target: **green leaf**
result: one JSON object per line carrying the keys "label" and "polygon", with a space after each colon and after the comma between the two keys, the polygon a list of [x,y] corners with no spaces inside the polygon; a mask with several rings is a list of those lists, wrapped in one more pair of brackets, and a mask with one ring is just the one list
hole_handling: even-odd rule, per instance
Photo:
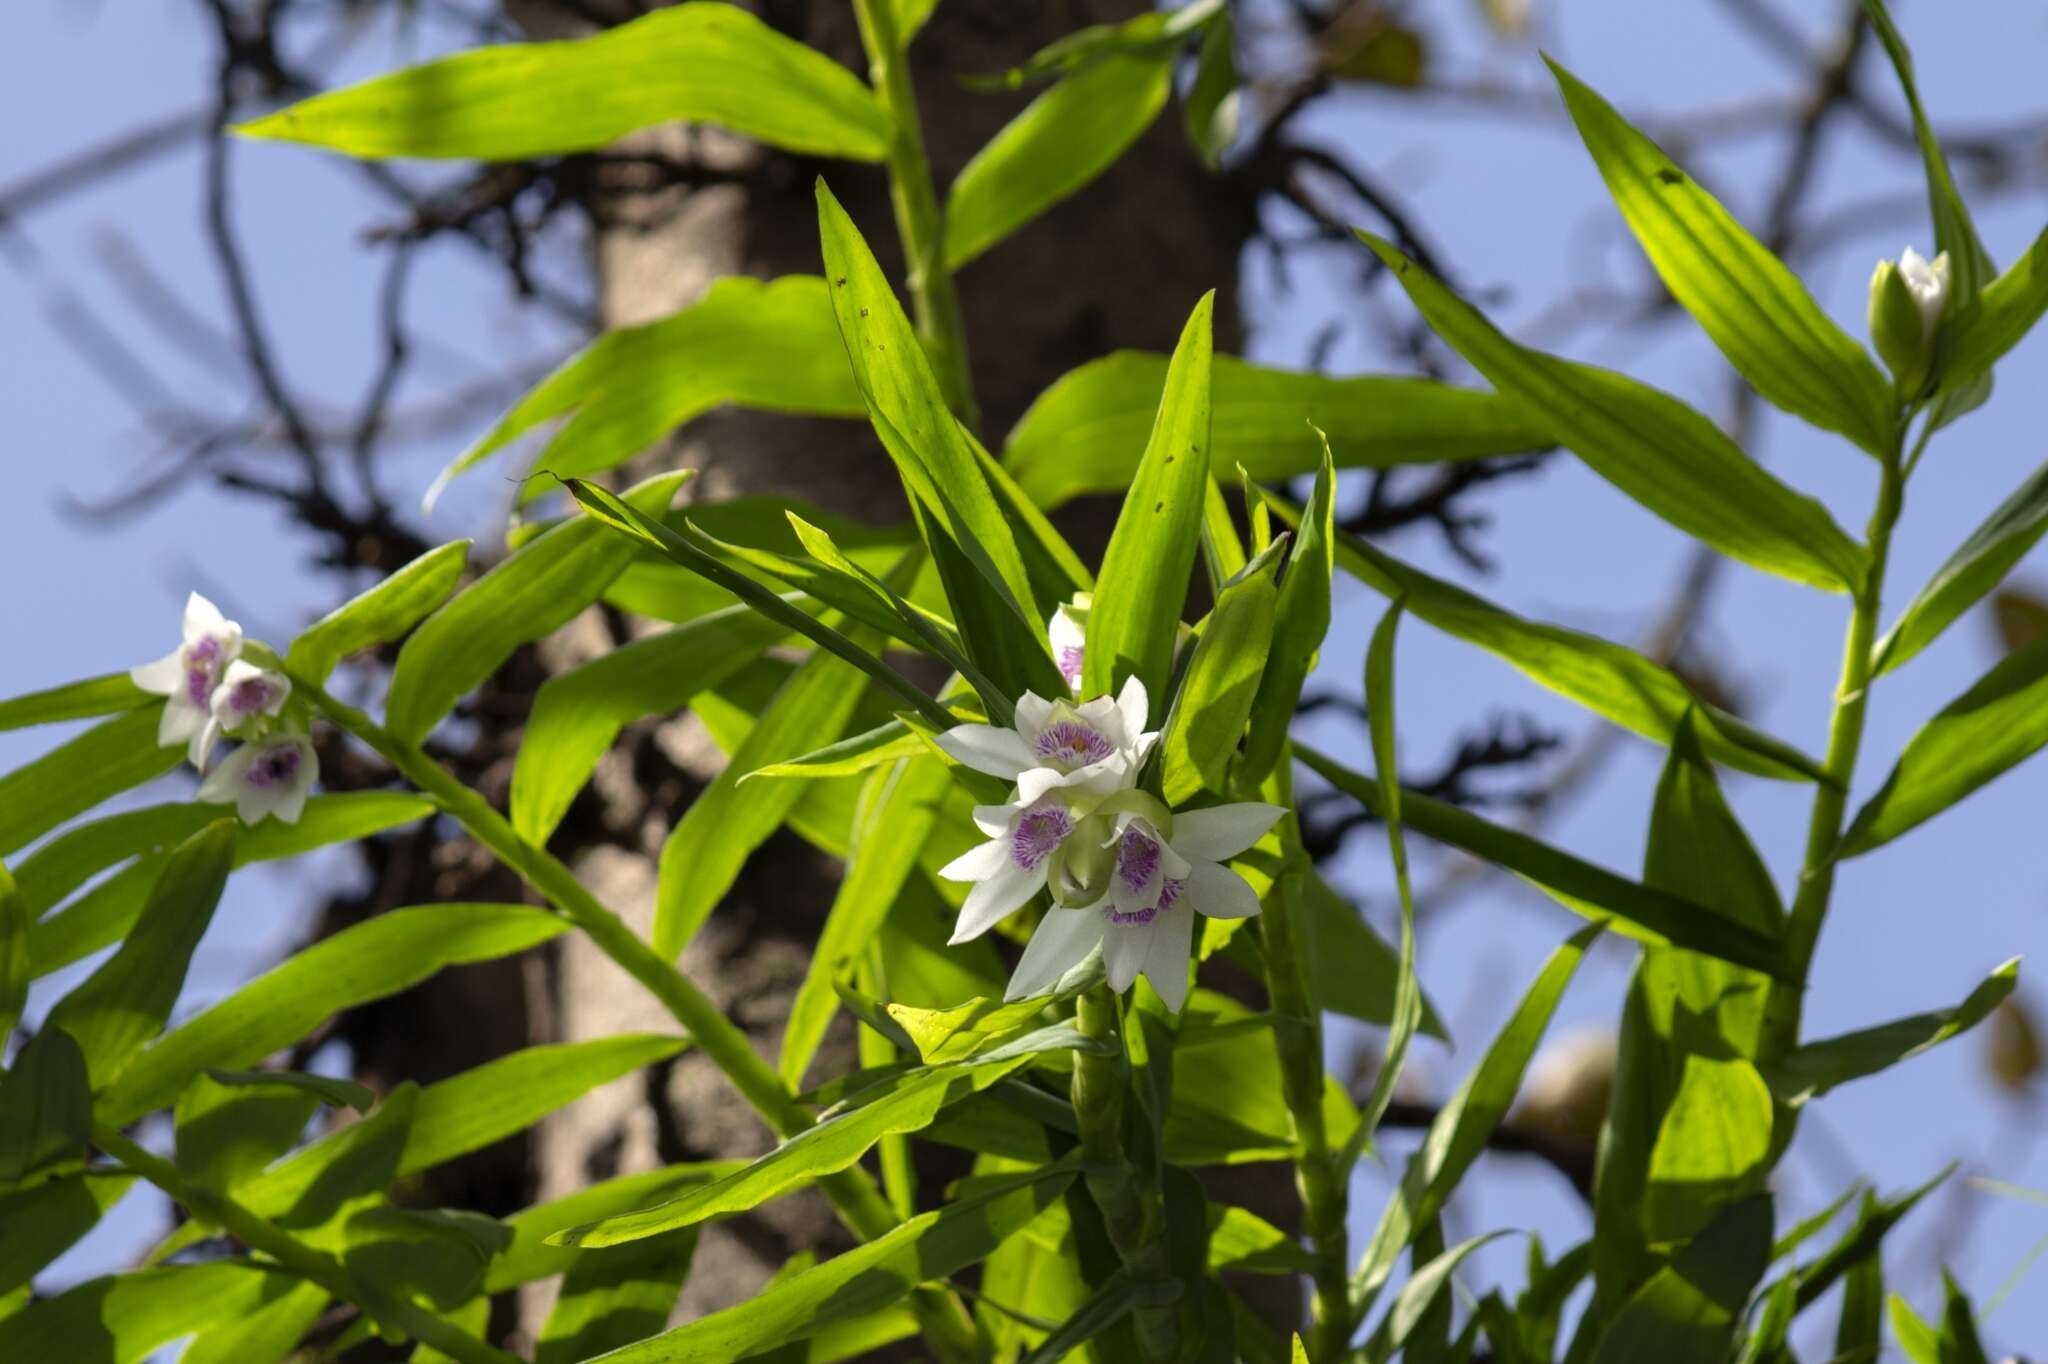
{"label": "green leaf", "polygon": [[848,865],[787,1016],[778,1069],[792,1088],[799,1088],[839,1004],[832,982],[855,956],[865,952],[887,922],[907,882],[914,875],[952,780],[945,765],[932,757],[913,757],[873,770],[863,786],[858,819],[851,832]]}
{"label": "green leaf", "polygon": [[375,1205],[356,1212],[347,1221],[342,1259],[350,1277],[371,1294],[373,1303],[382,1298],[421,1299],[443,1314],[452,1314],[475,1295],[491,1257],[509,1242],[511,1233],[494,1219],[474,1212]]}
{"label": "green leaf", "polygon": [[246,1316],[218,1324],[198,1333],[180,1356],[177,1364],[280,1364],[295,1350],[331,1301],[327,1290],[304,1280],[293,1290],[273,1298]]}
{"label": "green leaf", "polygon": [[756,611],[810,638],[826,650],[851,663],[897,693],[939,727],[950,727],[955,721],[952,715],[875,655],[764,586],[720,561],[706,546],[643,513],[605,489],[577,478],[565,481],[572,494],[593,517],[616,532],[651,547],[673,561],[727,589]]}
{"label": "green leaf", "polygon": [[1882,1260],[1874,1254],[1860,1260],[1846,1272],[1835,1341],[1835,1358],[1848,1360],[1879,1359],[1882,1349],[1882,1324],[1885,1293]]}
{"label": "green leaf", "polygon": [[1190,141],[1209,169],[1216,170],[1239,132],[1241,94],[1238,89],[1239,75],[1235,59],[1235,30],[1227,8],[1204,31],[1194,80],[1184,100],[1184,121]]}
{"label": "green leaf", "polygon": [[973,1196],[906,1221],[883,1236],[817,1266],[791,1275],[746,1301],[612,1353],[607,1364],[723,1364],[813,1336],[832,1325],[866,1316],[905,1296],[917,1285],[944,1279],[977,1262],[1060,1198],[1074,1179],[1075,1167],[1061,1162],[1003,1181]]}
{"label": "green leaf", "polygon": [[[465,694],[489,677],[521,645],[548,635],[589,606],[632,557],[632,550],[594,516],[561,523],[520,548],[426,619],[400,649],[386,705],[386,727],[402,741],[416,743],[425,737]],[[624,496],[630,505],[651,516],[664,511],[688,473],[663,474],[639,484]]]}
{"label": "green leaf", "polygon": [[220,819],[182,843],[169,856],[132,931],[116,953],[52,1008],[44,1026],[64,1029],[78,1042],[97,1090],[116,1078],[134,1055],[166,1023],[181,990],[193,951],[210,923],[232,865],[239,825],[232,819]]}
{"label": "green leaf", "polygon": [[244,1317],[293,1292],[302,1281],[292,1275],[262,1271],[241,1263],[227,1261],[133,1271],[92,1279],[0,1319],[0,1359],[30,1361],[76,1361],[80,1364],[142,1364],[164,1345],[215,1324]]}
{"label": "green leaf", "polygon": [[1135,1310],[1139,1301],[1139,1291],[1127,1270],[1119,1269],[1097,1288],[1093,1295],[1073,1309],[1043,1341],[1020,1360],[1020,1364],[1056,1364],[1069,1359],[1097,1336],[1117,1325]]}
{"label": "green leaf", "polygon": [[[200,1187],[228,1193],[297,1144],[312,1114],[320,1105],[321,1095],[313,1090],[285,1083],[262,1085],[224,1084],[205,1074],[195,1076],[177,1098],[175,1163],[180,1173]],[[361,1107],[370,1107],[367,1097]]]}
{"label": "green leaf", "polygon": [[[1161,1155],[1168,1162],[1189,1167],[1292,1158],[1299,1148],[1299,1137],[1276,1065],[1272,1022],[1213,992],[1196,989],[1185,1012],[1173,1052],[1173,1105],[1164,1127]],[[1331,1142],[1342,1144],[1358,1124],[1357,1110],[1340,1083],[1325,1075],[1323,1111]]]}
{"label": "green leaf", "polygon": [[0,731],[81,718],[91,718],[135,709],[150,703],[154,698],[136,686],[126,672],[94,678],[35,693],[0,701]]}
{"label": "green leaf", "polygon": [[0,778],[0,857],[8,856],[68,820],[119,793],[171,770],[186,756],[182,745],[157,746],[157,731],[162,707],[161,702],[123,713],[82,732],[45,755]]}
{"label": "green leaf", "polygon": [[136,1057],[100,1100],[101,1119],[121,1126],[172,1102],[190,1078],[205,1069],[246,1066],[309,1035],[330,1015],[400,992],[448,966],[491,960],[520,952],[555,938],[567,924],[546,911],[520,905],[453,903],[411,907],[382,913],[313,944],[166,1035]]}
{"label": "green leaf", "polygon": [[[1407,828],[1470,853],[1515,874],[1566,907],[1642,940],[1681,946],[1782,978],[1791,974],[1777,938],[1730,920],[1695,902],[1629,880],[1509,828],[1497,825],[1462,809],[1403,788],[1402,819]],[[1375,783],[1305,745],[1296,744],[1296,756],[1326,780],[1377,813],[1381,799]]]}
{"label": "green leaf", "polygon": [[1164,721],[1164,796],[1169,805],[1180,804],[1203,789],[1219,795],[1227,794],[1229,770],[1251,717],[1272,649],[1278,594],[1274,585],[1280,560],[1278,544],[1223,586],[1194,643],[1181,683]]}
{"label": "green leaf", "polygon": [[1360,237],[1394,273],[1425,320],[1498,388],[1522,399],[1590,468],[1660,518],[1716,549],[1763,571],[1831,591],[1854,591],[1868,570],[1868,553],[1834,524],[1820,503],[1779,482],[1748,457],[1706,417],[1674,397],[1620,374],[1568,361],[1518,345],[1392,245],[1361,230]]}
{"label": "green leaf", "polygon": [[840,737],[866,690],[857,671],[831,653],[814,651],[775,695],[724,769],[688,808],[662,847],[655,914],[650,938],[655,952],[670,961],[680,954],[736,880],[748,857],[781,825],[805,788],[801,781],[742,783],[743,775],[772,760],[813,750]]}
{"label": "green leaf", "polygon": [[[1370,927],[1361,912],[1313,872],[1304,882],[1296,930],[1311,997],[1317,1007],[1385,1027],[1392,1022],[1399,979],[1399,954]],[[1440,1017],[1425,995],[1420,1027],[1427,1035],[1449,1042],[1449,1036]]]}
{"label": "green leaf", "polygon": [[610,1255],[613,1251],[588,1251],[554,1245],[549,1239],[555,1232],[672,1198],[686,1189],[719,1179],[748,1164],[742,1159],[672,1165],[613,1178],[586,1186],[564,1197],[524,1208],[504,1220],[513,1234],[510,1243],[494,1258],[483,1287],[486,1293],[497,1294],[526,1283],[562,1273],[587,1257]]}
{"label": "green leaf", "polygon": [[[853,775],[931,751],[924,734],[901,717],[794,759],[765,765],[748,773],[745,779],[792,777],[817,779]],[[981,717],[961,715],[961,721],[970,721]]]}
{"label": "green leaf", "polygon": [[1633,1364],[1650,1359],[1671,1364],[1725,1364],[1751,1293],[1770,1260],[1772,1220],[1770,1196],[1761,1195],[1727,1207],[1711,1226],[1651,1278],[1618,1312],[1593,1356],[1594,1364]]}
{"label": "green leaf", "polygon": [[868,86],[835,62],[733,5],[700,1],[668,8],[587,38],[478,48],[306,100],[237,128],[243,136],[307,143],[361,158],[409,157],[514,161],[602,147],[637,129],[678,121],[712,123],[792,152],[870,161],[881,160],[888,140],[888,117]]}
{"label": "green leaf", "polygon": [[[1340,469],[1469,460],[1546,447],[1556,439],[1520,402],[1507,397],[1412,377],[1372,375],[1340,378],[1257,366],[1228,355],[1213,356],[1211,473],[1226,480],[1242,465],[1256,481],[1269,482],[1316,472],[1319,451],[1312,427],[1327,431]],[[1005,440],[1004,463],[1033,502],[1048,508],[1088,493],[1120,493],[1131,484],[1166,380],[1167,356],[1124,349],[1071,370],[1038,396]]]}
{"label": "green leaf", "polygon": [[1914,1364],[1950,1364],[1941,1347],[1940,1337],[1936,1330],[1919,1317],[1904,1298],[1895,1293],[1888,1297],[1888,1316],[1900,1348]]}
{"label": "green leaf", "polygon": [[2048,532],[2048,464],[2044,464],[1993,512],[1948,559],[1910,603],[1899,620],[1877,645],[1873,653],[1875,675],[1902,665],[1932,642],[1969,608],[1999,585],[2011,568]]}
{"label": "green leaf", "polygon": [[86,1057],[77,1042],[56,1021],[48,1021],[20,1051],[10,1069],[0,1076],[0,1186],[20,1182],[51,1167],[83,1158],[90,1129],[91,1096]]}
{"label": "green leaf", "polygon": [[2048,308],[2048,231],[2043,232],[2024,256],[1996,280],[1991,280],[1973,302],[1961,306],[1951,303],[1937,337],[1935,371],[1942,391],[1963,391],[1992,370],[1992,366],[2024,338]]}
{"label": "green leaf", "polygon": [[1403,1251],[1436,1217],[1511,1105],[1526,1069],[1566,987],[1601,927],[1589,924],[1554,951],[1483,1058],[1440,1109],[1422,1145],[1406,1166],[1398,1193],[1387,1202],[1374,1235],[1352,1281],[1355,1316],[1360,1318],[1390,1274]]}
{"label": "green leaf", "polygon": [[1295,523],[1296,535],[1280,587],[1272,644],[1258,688],[1242,768],[1246,780],[1262,780],[1280,759],[1291,720],[1330,624],[1335,542],[1334,511],[1334,464],[1326,435],[1318,430],[1323,456],[1307,506]]}
{"label": "green leaf", "polygon": [[1076,193],[1109,168],[1145,131],[1162,111],[1170,91],[1175,54],[1170,50],[1107,55],[1066,76],[1035,99],[991,139],[957,174],[946,197],[943,251],[946,269],[958,270],[1057,203]]}
{"label": "green leaf", "polygon": [[1212,292],[1198,301],[1178,341],[1152,430],[1102,563],[1089,620],[1082,693],[1087,696],[1114,694],[1123,678],[1138,676],[1155,704],[1166,695],[1175,639],[1199,540],[1209,465],[1211,334]]}
{"label": "green leaf", "polygon": [[[1410,1334],[1426,1313],[1440,1302],[1457,1269],[1475,1250],[1512,1232],[1500,1230],[1473,1237],[1444,1251],[1417,1267],[1392,1304],[1385,1320],[1384,1346],[1388,1351],[1398,1350],[1407,1343]],[[1375,1332],[1375,1341],[1382,1338]],[[1390,1354],[1377,1357],[1391,1358]]]}
{"label": "green leaf", "polygon": [[[441,474],[436,490],[547,421],[569,418],[534,460],[534,468],[559,477],[610,471],[688,421],[725,404],[766,411],[857,418],[867,411],[845,360],[824,280],[812,274],[765,281],[734,275],[715,279],[699,300],[657,321],[607,331],[540,383]],[[522,501],[546,491],[547,483],[531,478],[522,489]]]}
{"label": "green leaf", "polygon": [[925,1128],[945,1106],[983,1090],[1030,1061],[1030,1053],[1002,1060],[915,1070],[885,1081],[850,1099],[846,1110],[796,1135],[768,1154],[718,1182],[689,1191],[671,1202],[556,1233],[554,1243],[585,1248],[612,1246],[693,1225],[711,1217],[749,1210],[819,1177],[849,1168],[885,1135]]}
{"label": "green leaf", "polygon": [[536,1340],[534,1364],[573,1364],[659,1333],[668,1323],[697,1245],[696,1229],[687,1229],[600,1253],[579,1255],[566,1272],[555,1305]]}
{"label": "green leaf", "polygon": [[1847,435],[1873,455],[1890,455],[1897,403],[1890,384],[1865,351],[1824,313],[1789,269],[1651,141],[1631,126],[1604,100],[1554,61],[1547,61],[1568,108],[1619,209],[1673,296],[1692,314],[1740,374],[1768,401],[1818,426]]}
{"label": "green leaf", "polygon": [[33,972],[29,936],[35,914],[4,862],[0,860],[0,1036],[11,1034],[21,1017]]}
{"label": "green leaf", "polygon": [[0,1296],[28,1285],[34,1276],[83,1237],[130,1190],[136,1179],[130,1174],[87,1171],[42,1181],[28,1188],[0,1193],[0,1225],[7,1226],[8,1234],[0,1240]]}
{"label": "green leaf", "polygon": [[[1533,680],[1630,731],[1667,745],[1690,708],[1702,726],[1702,740],[1714,760],[1753,774],[1783,780],[1821,780],[1822,766],[1796,749],[1693,695],[1678,675],[1636,651],[1586,633],[1525,619],[1392,557],[1361,538],[1339,531],[1334,536],[1336,564],[1387,598],[1403,597],[1409,613],[1508,662]],[[1267,493],[1264,500],[1292,525],[1300,522],[1301,511]]]}
{"label": "green leaf", "polygon": [[1798,1046],[1780,1058],[1767,1071],[1773,1087],[1789,1102],[1800,1103],[1820,1096],[1842,1084],[1877,1073],[1917,1055],[1975,1026],[2012,993],[2018,982],[2019,958],[2003,963],[1959,1005],[1904,1018],[1872,1028]]}
{"label": "green leaf", "polygon": [[313,624],[295,638],[286,654],[286,664],[293,672],[316,683],[324,683],[337,663],[346,656],[396,640],[446,601],[462,575],[471,541],[462,539],[430,549],[387,578]]}
{"label": "green leaf", "polygon": [[[163,866],[162,850],[222,817],[220,806],[197,805],[156,807],[152,814],[162,815],[161,821],[145,820],[120,828],[119,837],[147,839],[131,850],[143,853],[133,863],[76,898],[30,930],[31,969],[40,977],[118,940],[136,920]],[[354,841],[420,819],[432,811],[432,803],[414,794],[394,791],[369,791],[312,796],[295,826],[268,821],[240,832],[234,851],[234,867],[293,856],[336,843]],[[93,835],[90,851],[97,857],[112,846],[112,835],[103,838],[98,825],[114,825],[125,817],[116,816],[72,831],[80,836]],[[77,874],[78,860],[67,853],[64,875]],[[69,834],[45,846],[54,851]]]}
{"label": "green leaf", "polygon": [[1858,812],[1836,854],[1841,858],[1855,857],[1897,837],[1946,810],[2048,745],[2048,638],[2007,656],[1927,723],[1910,739],[1883,787]]}
{"label": "green leaf", "polygon": [[740,604],[632,642],[549,678],[536,693],[515,761],[510,794],[510,814],[515,831],[532,846],[543,847],[625,725],[648,716],[669,714],[684,707],[694,695],[730,676],[787,635],[787,627]]}
{"label": "green leaf", "polygon": [[1865,1261],[1877,1261],[1884,1237],[1916,1206],[1955,1171],[1953,1163],[1925,1183],[1905,1193],[1881,1200],[1866,1194],[1855,1225],[1821,1257],[1797,1271],[1796,1307],[1802,1312],[1819,1300],[1834,1284]]}
{"label": "green leaf", "polygon": [[1661,1121],[1648,1162],[1646,1195],[1639,1213],[1653,1244],[1681,1241],[1700,1233],[1716,1212],[1736,1196],[1753,1191],[1761,1182],[1770,1159],[1774,1111],[1772,1094],[1754,1065],[1740,1057],[1719,1059],[1691,1053],[1683,1057],[1681,1079]]}

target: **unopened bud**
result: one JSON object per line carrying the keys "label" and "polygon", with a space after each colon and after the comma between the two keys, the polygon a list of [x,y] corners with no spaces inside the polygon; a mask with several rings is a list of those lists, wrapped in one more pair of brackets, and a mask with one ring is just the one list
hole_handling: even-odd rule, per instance
{"label": "unopened bud", "polygon": [[1944,251],[1930,263],[1909,247],[1903,251],[1898,261],[1880,261],[1873,275],[1869,303],[1869,327],[1872,340],[1903,394],[1917,395],[1927,384],[1933,360],[1935,333],[1946,303],[1949,280],[1949,259]]}

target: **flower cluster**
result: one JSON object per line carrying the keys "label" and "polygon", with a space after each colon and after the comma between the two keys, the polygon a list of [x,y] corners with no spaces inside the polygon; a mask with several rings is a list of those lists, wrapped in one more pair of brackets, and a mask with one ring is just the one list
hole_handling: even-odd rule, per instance
{"label": "flower cluster", "polygon": [[240,818],[251,825],[270,815],[289,825],[297,822],[318,774],[317,758],[301,718],[287,711],[292,685],[283,673],[245,661],[241,626],[226,619],[213,603],[194,592],[185,606],[182,644],[161,660],[132,669],[130,677],[141,690],[166,697],[158,734],[159,745],[185,744],[190,762],[204,774],[215,746],[224,736],[241,742],[202,782],[197,794],[202,801],[235,805]]}
{"label": "flower cluster", "polygon": [[1134,676],[1115,698],[1098,697],[1079,704],[1024,694],[1015,705],[1015,727],[959,725],[937,737],[940,748],[965,766],[1015,783],[1007,803],[975,807],[974,820],[988,840],[946,865],[941,876],[972,883],[953,936],[955,943],[975,938],[1046,890],[1052,902],[1006,990],[1012,1000],[1045,992],[1100,946],[1110,987],[1121,992],[1144,974],[1167,1005],[1178,1012],[1186,995],[1194,913],[1236,919],[1256,914],[1261,906],[1251,886],[1221,863],[1249,848],[1286,812],[1256,801],[1175,813],[1138,787],[1139,774],[1160,733],[1145,730],[1150,704],[1143,684]]}

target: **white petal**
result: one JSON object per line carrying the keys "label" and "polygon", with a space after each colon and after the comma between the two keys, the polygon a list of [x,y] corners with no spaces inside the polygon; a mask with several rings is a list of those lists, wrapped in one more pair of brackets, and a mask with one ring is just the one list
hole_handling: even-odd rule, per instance
{"label": "white petal", "polygon": [[236,802],[240,790],[244,785],[242,778],[256,757],[257,751],[255,745],[242,745],[230,754],[218,767],[203,780],[196,793],[199,800],[211,803],[223,804]]}
{"label": "white petal", "polygon": [[204,638],[222,636],[232,628],[237,636],[240,629],[227,620],[214,603],[195,591],[189,594],[183,616],[183,631],[186,644],[195,643]]}
{"label": "white petal", "polygon": [[1150,926],[1152,930],[1143,972],[1170,1011],[1178,1014],[1184,1003],[1188,989],[1193,917],[1184,902],[1167,910]]}
{"label": "white petal", "polygon": [[154,662],[131,669],[129,675],[138,688],[156,695],[173,696],[182,692],[185,682],[181,648]]}
{"label": "white petal", "polygon": [[1034,745],[1054,712],[1054,703],[1027,690],[1015,701],[1014,712],[1015,728],[1027,747]]}
{"label": "white petal", "polygon": [[1133,784],[1138,767],[1120,752],[1107,758],[1064,775],[1059,784],[1077,792],[1098,798],[1112,794]]}
{"label": "white petal", "polygon": [[187,742],[201,730],[207,721],[206,713],[180,694],[173,694],[166,702],[159,723],[158,746],[173,746]]}
{"label": "white petal", "polygon": [[1004,838],[997,838],[989,842],[977,845],[958,856],[936,872],[942,878],[955,881],[982,881],[996,874],[1010,859],[1010,841]]}
{"label": "white petal", "polygon": [[270,811],[282,824],[294,825],[298,823],[310,793],[311,781],[296,783],[278,793]]}
{"label": "white petal", "polygon": [[199,771],[204,772],[212,749],[223,733],[222,727],[217,719],[208,718],[196,734],[192,735],[188,748],[188,760]]}
{"label": "white petal", "polygon": [[1216,862],[1227,860],[1253,846],[1287,811],[1284,807],[1258,802],[1246,802],[1175,813],[1173,847],[1185,857]]}
{"label": "white petal", "polygon": [[1071,778],[1050,768],[1034,767],[1017,775],[1018,805],[1027,806],[1035,803],[1049,791],[1067,786]]}
{"label": "white petal", "polygon": [[1006,990],[1005,999],[1012,1001],[1047,992],[1063,977],[1086,959],[1102,939],[1103,919],[1098,911],[1055,908],[1049,910],[1027,946]]}
{"label": "white petal", "polygon": [[1110,989],[1119,993],[1129,988],[1144,966],[1148,957],[1155,925],[1121,925],[1110,923],[1104,925],[1103,938],[1104,963]]}
{"label": "white petal", "polygon": [[978,771],[1006,779],[1014,779],[1033,764],[1034,758],[1023,738],[1015,731],[987,725],[966,724],[957,726],[938,735],[936,741],[941,749],[961,764]]}
{"label": "white petal", "polygon": [[958,944],[980,936],[996,923],[1022,906],[1046,884],[1049,859],[1041,861],[1035,869],[1027,871],[1006,859],[996,873],[976,884],[965,900],[949,943]]}
{"label": "white petal", "polygon": [[1144,730],[1149,714],[1149,701],[1144,683],[1134,675],[1127,679],[1117,698],[1116,706],[1123,720],[1126,743],[1135,743]]}
{"label": "white petal", "polygon": [[1213,862],[1195,861],[1191,865],[1186,887],[1180,902],[1205,915],[1217,918],[1244,918],[1258,914],[1261,908],[1257,894],[1245,880],[1234,872]]}
{"label": "white petal", "polygon": [[1001,805],[978,805],[973,807],[972,818],[977,827],[990,838],[1004,837],[1008,834],[1020,810],[1020,805],[1005,804]]}

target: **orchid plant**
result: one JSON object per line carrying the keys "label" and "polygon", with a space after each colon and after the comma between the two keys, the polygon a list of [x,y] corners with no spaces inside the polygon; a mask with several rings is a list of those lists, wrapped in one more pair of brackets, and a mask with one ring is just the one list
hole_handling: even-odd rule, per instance
{"label": "orchid plant", "polygon": [[[832,1360],[893,1346],[939,1360],[1254,1361],[1790,1361],[1792,1324],[1843,1283],[1835,1358],[1872,1360],[1883,1346],[1884,1238],[1926,1191],[1864,1199],[1831,1250],[1806,1255],[1828,1218],[1779,1228],[1771,1178],[1808,1104],[1975,1025],[2014,988],[2010,962],[1954,1008],[1816,1041],[1800,1016],[1839,864],[1901,836],[2047,745],[2048,641],[2016,652],[1923,729],[1852,816],[1867,695],[1988,592],[2048,527],[2048,479],[2037,472],[1880,635],[1888,544],[1934,434],[1988,396],[1993,366],[2048,309],[2048,236],[2002,275],[1969,225],[1881,0],[1866,0],[1925,147],[1936,254],[1880,264],[1870,290],[1871,358],[1737,220],[1592,91],[1556,67],[1564,104],[1663,283],[1762,397],[1859,448],[1879,485],[1868,534],[1857,540],[1673,395],[1520,345],[1393,243],[1359,234],[1421,316],[1492,388],[1380,376],[1363,385],[1262,369],[1256,413],[1212,381],[1211,300],[1198,300],[1171,356],[1106,366],[1046,394],[996,455],[981,443],[952,273],[1079,185],[1061,118],[1135,139],[1190,58],[1190,132],[1210,155],[1236,78],[1228,8],[1213,0],[1078,34],[1016,75],[1056,82],[937,202],[903,56],[929,5],[854,0],[872,84],[729,5],[691,0],[586,40],[467,53],[302,101],[242,131],[363,156],[499,157],[577,151],[677,117],[714,123],[809,156],[883,163],[911,270],[908,309],[824,179],[817,187],[820,275],[721,283],[687,312],[700,333],[737,309],[789,351],[734,400],[868,420],[904,486],[906,525],[862,528],[796,501],[684,499],[687,470],[611,491],[603,478],[642,449],[579,415],[703,359],[601,337],[455,462],[445,483],[557,416],[504,556],[473,573],[467,541],[439,547],[274,649],[193,593],[176,650],[136,669],[0,703],[0,726],[96,721],[0,788],[0,1024],[20,1022],[32,982],[113,949],[46,1009],[0,1079],[0,1359],[134,1363],[184,1337],[187,1360],[256,1364],[414,1346],[412,1358],[507,1364],[503,1308],[522,1285],[560,1276],[539,1360]],[[1556,443],[1667,523],[1744,565],[1847,598],[1846,660],[1820,759],[1745,723],[1647,655],[1508,612],[1339,528],[1339,471]],[[1396,632],[1413,615],[1664,750],[1640,877],[1627,877],[1399,783]],[[1587,922],[1565,939],[1447,1103],[1358,1248],[1351,1191],[1419,1033],[1443,1033],[1418,976],[1406,839],[1414,833],[1503,869]],[[1639,954],[1600,1127],[1589,1239],[1557,1256],[1532,1243],[1524,1288],[1472,1279],[1473,1240],[1446,1245],[1449,1200],[1510,1111],[1538,1042],[1593,937],[1612,930]],[[587,1038],[384,1092],[278,1065],[326,1020],[453,966],[535,950],[570,934],[608,957],[675,1020],[674,1034]],[[432,819],[449,820],[525,882],[535,903],[406,905],[315,944],[216,1004],[173,1021],[179,987],[233,868]],[[409,1205],[410,1178],[689,1047],[711,1060],[774,1140],[759,1158],[626,1171],[507,1218]],[[651,922],[639,928],[549,851],[549,839],[625,725],[689,708],[728,753],[728,767],[668,828]],[[755,851],[785,825],[845,866],[773,1063],[679,963]],[[429,739],[514,652],[598,603],[650,623],[633,643],[555,676],[535,697],[502,806],[436,761]],[[823,1194],[857,1246],[783,1272],[751,1300],[672,1322],[697,1227],[806,1187]],[[1385,943],[1319,872],[1303,843],[1294,783],[1306,775],[1384,827],[1401,935]],[[1373,773],[1317,751],[1290,728],[1307,677],[1355,666],[1330,626],[1338,573],[1389,601],[1362,659]],[[187,1213],[141,1268],[40,1298],[29,1281],[140,1180]],[[1782,891],[1720,789],[1724,769],[1811,789],[1809,851]],[[1985,1359],[1960,1288],[1932,1326],[1895,1298],[1896,1335],[1920,1364]],[[1378,1077],[1359,1095],[1326,1073],[1324,1019],[1335,1012],[1384,1030]],[[1121,494],[1115,530],[1092,566],[1045,514],[1077,489]],[[1262,1212],[1195,1168],[1289,1161],[1299,1206]],[[195,799],[84,817],[184,759],[201,772]],[[1279,1323],[1247,1304],[1245,1274],[1294,1275],[1308,1307]],[[384,785],[317,794],[322,758],[346,746]],[[1145,440],[1091,445],[1108,409],[1152,415]],[[858,1033],[858,1069],[820,1063],[826,1031],[843,1014]],[[1311,423],[1336,408],[1399,431],[1330,441]],[[620,89],[617,62],[644,49],[675,79]],[[945,1147],[964,1176],[935,1186],[915,1156]],[[393,659],[382,697],[350,669],[345,658]],[[1147,104],[1102,74],[1151,81]],[[311,1128],[322,1104],[361,1116]]]}

